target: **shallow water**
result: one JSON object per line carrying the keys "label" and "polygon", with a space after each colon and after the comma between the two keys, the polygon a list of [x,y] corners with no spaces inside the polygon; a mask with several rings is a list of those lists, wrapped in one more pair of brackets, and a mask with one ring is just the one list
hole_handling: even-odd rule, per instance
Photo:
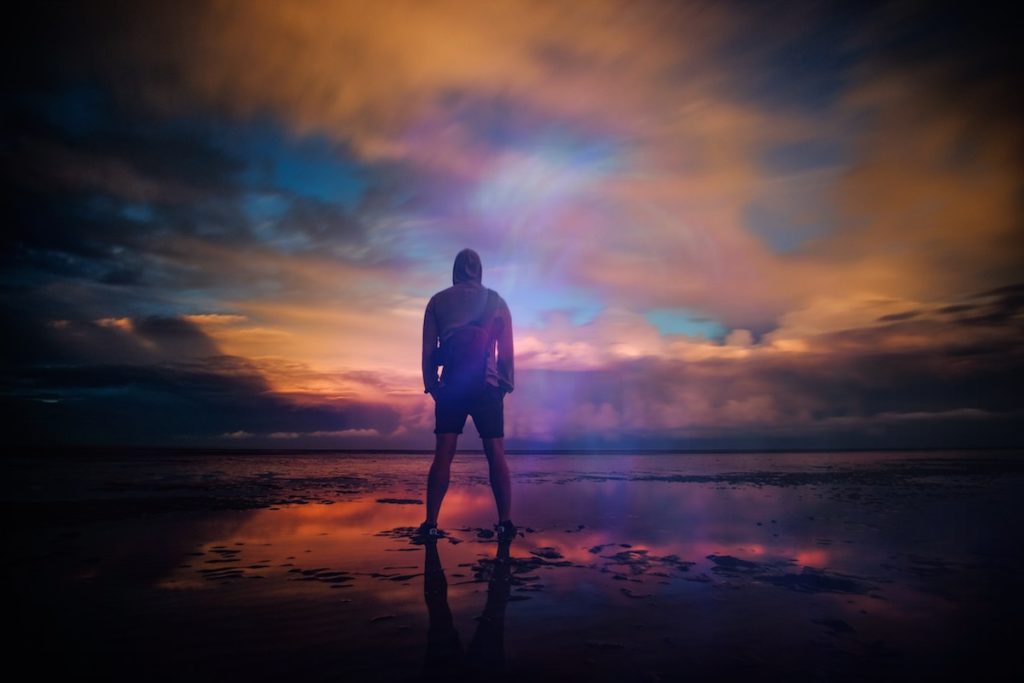
{"label": "shallow water", "polygon": [[1012,650],[1021,621],[1017,594],[1022,555],[1016,521],[1023,518],[1024,458],[1016,452],[945,452],[677,455],[513,455],[514,520],[524,531],[504,556],[486,532],[496,519],[482,455],[459,454],[440,523],[451,535],[433,547],[413,544],[407,534],[423,518],[423,488],[429,457],[418,455],[121,454],[86,458],[11,458],[3,462],[8,491],[3,502],[14,527],[8,562],[19,624],[12,651],[39,673],[108,675],[117,678],[213,678],[268,680],[284,676],[320,680],[408,680],[461,677],[615,680],[670,680],[792,675],[829,680],[953,678],[1003,665],[1021,667]]}

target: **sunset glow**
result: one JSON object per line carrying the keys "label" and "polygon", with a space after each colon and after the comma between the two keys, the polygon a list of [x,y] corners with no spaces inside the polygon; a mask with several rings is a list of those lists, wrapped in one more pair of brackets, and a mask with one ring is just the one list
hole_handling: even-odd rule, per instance
{"label": "sunset glow", "polygon": [[[995,25],[982,40],[954,29],[965,21],[955,12],[801,9],[733,3],[452,2],[223,2],[69,8],[32,19],[38,39],[21,47],[28,70],[9,96],[3,163],[16,194],[3,257],[3,309],[11,341],[4,392],[20,442],[250,447],[431,448],[434,410],[419,375],[419,337],[426,300],[451,282],[452,259],[465,246],[481,253],[484,284],[501,292],[512,312],[516,338],[516,389],[506,404],[510,448],[788,448],[1019,444],[1020,397],[1011,377],[1022,369],[1021,130],[1011,70]],[[933,32],[913,42],[925,20]]]}

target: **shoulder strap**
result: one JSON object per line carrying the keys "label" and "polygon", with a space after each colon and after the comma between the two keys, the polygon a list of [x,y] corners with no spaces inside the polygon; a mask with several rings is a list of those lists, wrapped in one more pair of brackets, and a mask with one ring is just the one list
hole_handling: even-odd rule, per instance
{"label": "shoulder strap", "polygon": [[497,295],[493,290],[488,289],[487,299],[484,310],[478,318],[471,323],[484,327],[488,327],[490,324],[495,312]]}

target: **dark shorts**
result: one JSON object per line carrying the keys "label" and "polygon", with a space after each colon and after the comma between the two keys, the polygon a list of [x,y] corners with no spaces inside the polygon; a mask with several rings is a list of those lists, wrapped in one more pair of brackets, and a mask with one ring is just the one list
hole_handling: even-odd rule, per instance
{"label": "dark shorts", "polygon": [[471,416],[481,439],[504,437],[503,400],[504,392],[496,386],[488,384],[485,390],[476,396],[462,397],[446,396],[443,387],[436,392],[435,411],[435,434],[462,434],[467,416]]}

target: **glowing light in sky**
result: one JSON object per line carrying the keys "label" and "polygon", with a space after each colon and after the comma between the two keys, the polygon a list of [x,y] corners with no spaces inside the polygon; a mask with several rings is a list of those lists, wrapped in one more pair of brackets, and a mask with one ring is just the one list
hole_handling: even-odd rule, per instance
{"label": "glowing light in sky", "polygon": [[572,203],[585,201],[601,181],[617,169],[609,156],[599,156],[592,148],[576,152],[556,147],[543,148],[527,152],[515,150],[504,152],[498,156],[479,183],[475,196],[474,207],[486,220],[488,224],[503,227],[511,226],[513,231],[530,228],[543,229],[545,220],[555,219],[559,211],[567,209]]}

